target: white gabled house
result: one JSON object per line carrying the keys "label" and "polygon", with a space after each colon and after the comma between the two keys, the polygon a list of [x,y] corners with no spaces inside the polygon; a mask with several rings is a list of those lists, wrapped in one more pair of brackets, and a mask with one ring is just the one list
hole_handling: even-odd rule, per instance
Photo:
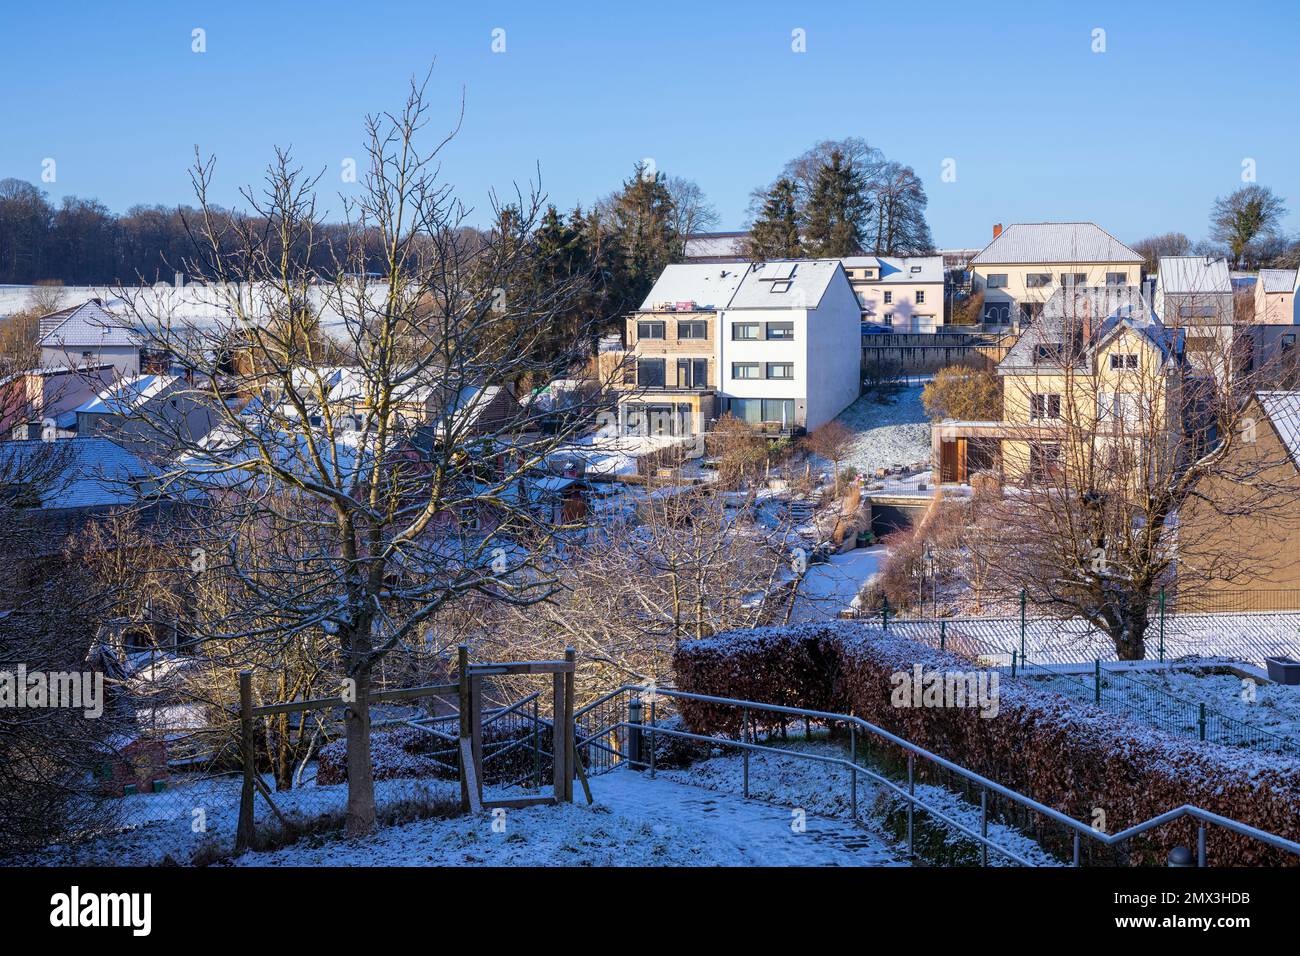
{"label": "white gabled house", "polygon": [[830,420],[859,397],[861,389],[861,308],[840,260],[786,260],[755,264],[747,271],[721,316],[718,339],[722,411],[770,432],[812,431]]}

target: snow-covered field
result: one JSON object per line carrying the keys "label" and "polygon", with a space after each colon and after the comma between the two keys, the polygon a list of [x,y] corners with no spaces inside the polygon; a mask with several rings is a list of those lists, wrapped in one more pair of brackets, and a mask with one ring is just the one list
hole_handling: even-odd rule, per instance
{"label": "snow-covered field", "polygon": [[877,467],[901,466],[928,462],[931,454],[930,426],[920,400],[922,386],[909,386],[896,392],[891,403],[884,402],[871,395],[861,397],[838,416],[838,420],[857,434],[851,452],[840,465],[855,468],[860,474],[873,475]]}

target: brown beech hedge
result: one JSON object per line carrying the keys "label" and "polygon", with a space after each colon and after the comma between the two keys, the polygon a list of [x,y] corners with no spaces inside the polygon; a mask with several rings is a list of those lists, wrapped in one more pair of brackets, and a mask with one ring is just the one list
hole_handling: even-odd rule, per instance
{"label": "brown beech hedge", "polygon": [[[1187,803],[1300,842],[1300,761],[1272,754],[1199,742],[1158,732],[1087,704],[1002,677],[999,683],[999,709],[996,717],[982,717],[975,707],[895,707],[891,702],[891,676],[920,664],[925,671],[968,672],[975,667],[970,661],[856,622],[832,622],[730,632],[681,645],[673,660],[679,690],[854,715],[1088,824],[1098,807],[1105,812],[1106,832],[1116,832]],[[1211,865],[1297,865],[1296,857],[1213,826],[1208,830],[1208,858]],[[682,718],[695,733],[737,735],[742,715],[734,708],[682,701]],[[1135,853],[1129,862],[1160,861],[1176,845],[1195,847],[1196,826],[1185,819],[1148,833],[1141,861]]]}

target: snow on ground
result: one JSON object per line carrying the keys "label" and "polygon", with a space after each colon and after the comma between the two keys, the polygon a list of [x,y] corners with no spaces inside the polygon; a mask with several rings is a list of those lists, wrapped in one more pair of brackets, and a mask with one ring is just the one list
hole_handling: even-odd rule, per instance
{"label": "snow on ground", "polygon": [[877,575],[888,551],[880,545],[832,555],[827,562],[809,566],[800,587],[791,620],[795,623],[836,618],[841,610],[856,607],[858,596],[867,582]]}
{"label": "snow on ground", "polygon": [[[789,811],[798,809],[827,818],[852,818],[852,773],[843,766],[770,753],[755,752],[750,755],[750,794],[755,800],[764,801]],[[685,770],[660,771],[661,776],[728,794],[743,793],[743,755],[735,750],[698,762]],[[879,842],[886,847],[896,843],[880,833],[881,814],[906,806],[903,800],[862,774],[857,774],[857,816],[865,825],[858,828],[859,839]],[[965,801],[957,794],[940,787],[917,784],[916,791],[920,800],[975,832],[980,832],[979,807]],[[989,839],[1036,865],[1060,865],[1031,839],[1013,828],[992,821],[989,826]],[[847,757],[847,744],[802,740],[792,735],[789,741],[770,741],[771,746],[830,757]],[[962,833],[936,821],[949,843],[970,842]],[[990,863],[997,865],[1009,864],[1009,859],[990,850]],[[892,856],[905,860],[905,846],[889,851]]]}
{"label": "snow on ground", "polygon": [[[175,784],[162,794],[140,794],[119,799],[123,829],[119,832],[59,845],[4,862],[8,864],[52,866],[63,865],[98,866],[155,866],[167,860],[186,865],[198,851],[215,848],[232,850],[237,826],[242,779],[238,774]],[[307,786],[287,792],[274,792],[274,782],[266,777],[276,807],[286,815],[301,813],[308,816],[343,809],[346,803],[346,786]],[[459,786],[455,780],[409,779],[377,782],[376,799],[381,808],[406,799],[459,801]],[[260,795],[254,803],[258,823],[271,823],[275,816]]]}
{"label": "snow on ground", "polygon": [[705,790],[664,778],[650,779],[647,773],[621,769],[591,779],[595,804],[589,807],[577,786],[575,804],[503,811],[496,829],[491,814],[420,821],[384,830],[364,841],[336,840],[314,846],[300,844],[267,853],[244,854],[236,865],[261,865],[618,866],[893,865],[900,861],[884,842],[847,822],[808,816],[806,832],[795,832],[788,809]]}
{"label": "snow on ground", "polygon": [[1218,674],[1180,670],[1176,671],[1132,672],[1123,679],[1112,679],[1106,685],[1107,691],[1131,700],[1135,719],[1140,719],[1144,705],[1149,704],[1149,695],[1144,693],[1144,688],[1151,687],[1187,703],[1187,733],[1195,733],[1198,710],[1201,703],[1222,715],[1275,735],[1289,739],[1294,746],[1300,747],[1300,687],[1259,683],[1253,688],[1254,702],[1242,692],[1247,689],[1242,678],[1230,673]]}
{"label": "snow on ground", "polygon": [[[857,434],[851,450],[840,466],[854,468],[861,474],[873,476],[877,467],[887,467],[929,462],[931,451],[930,426],[920,400],[922,386],[911,386],[900,389],[889,404],[870,394],[861,397],[839,415],[838,420]],[[818,466],[829,469],[831,463],[817,460]]]}

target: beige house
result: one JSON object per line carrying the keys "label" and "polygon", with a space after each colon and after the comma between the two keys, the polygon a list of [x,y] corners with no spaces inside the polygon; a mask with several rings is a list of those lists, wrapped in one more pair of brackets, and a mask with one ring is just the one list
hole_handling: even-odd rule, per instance
{"label": "beige house", "polygon": [[898,333],[932,333],[941,329],[944,323],[944,301],[945,277],[943,256],[908,257],[861,256],[842,259],[841,263],[862,310],[862,321],[885,326]]}
{"label": "beige house", "polygon": [[[1184,555],[1179,575],[1193,577],[1200,595],[1212,607],[1238,607],[1244,610],[1283,610],[1300,608],[1300,564],[1295,558],[1300,552],[1300,524],[1288,518],[1300,496],[1300,391],[1264,391],[1253,394],[1244,412],[1241,439],[1231,445],[1224,473],[1239,479],[1214,478],[1199,489],[1207,498],[1221,503],[1214,509],[1194,498],[1180,517],[1186,539],[1195,542],[1193,556]],[[1255,507],[1261,493],[1277,503],[1271,507]],[[1223,567],[1222,555],[1236,555],[1229,568]],[[1199,567],[1202,563],[1219,565],[1211,570]]]}
{"label": "beige house", "polygon": [[1138,287],[1058,288],[1040,316],[1021,336],[997,368],[1003,387],[1003,418],[998,422],[942,422],[932,429],[933,455],[943,483],[966,483],[975,472],[990,471],[1011,482],[1040,484],[1080,455],[1083,436],[1099,451],[1122,450],[1151,443],[1166,434],[1177,435],[1183,365],[1182,335],[1159,324]]}
{"label": "beige house", "polygon": [[1022,324],[1039,315],[1050,298],[1060,288],[1140,286],[1143,260],[1138,253],[1095,224],[1087,222],[1013,224],[1005,229],[996,224],[992,241],[971,260],[972,288],[984,295],[983,321],[992,324]]}
{"label": "beige house", "polygon": [[745,262],[671,264],[663,271],[638,311],[626,317],[625,342],[628,355],[613,353],[607,358],[623,362],[622,381],[616,384],[621,393],[618,403],[619,435],[686,436],[701,434],[719,413],[719,313],[728,305],[749,267]]}
{"label": "beige house", "polygon": [[1272,325],[1296,325],[1295,300],[1297,281],[1297,269],[1261,269],[1255,285],[1254,308],[1254,323]]}

